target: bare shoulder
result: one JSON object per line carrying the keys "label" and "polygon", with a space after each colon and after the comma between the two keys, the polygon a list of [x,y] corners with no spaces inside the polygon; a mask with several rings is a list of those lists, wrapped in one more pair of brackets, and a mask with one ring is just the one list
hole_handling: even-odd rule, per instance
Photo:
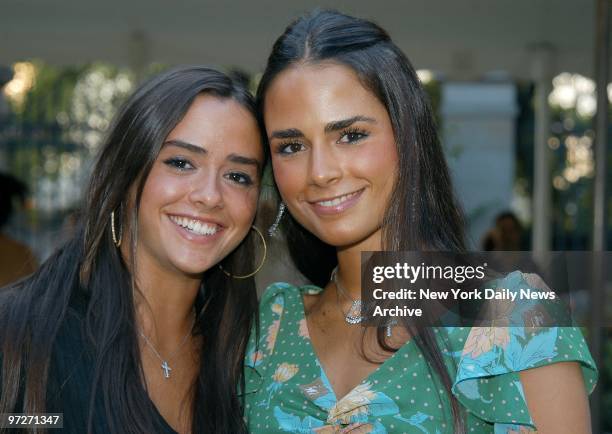
{"label": "bare shoulder", "polygon": [[519,375],[524,390],[526,402],[530,413],[538,429],[538,434],[586,434],[591,433],[589,408],[587,395],[584,385],[584,378],[578,362],[559,362],[521,371]]}

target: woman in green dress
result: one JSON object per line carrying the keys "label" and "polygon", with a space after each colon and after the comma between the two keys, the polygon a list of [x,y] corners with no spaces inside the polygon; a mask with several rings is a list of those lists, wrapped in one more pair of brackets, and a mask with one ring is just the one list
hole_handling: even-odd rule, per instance
{"label": "woman in green dress", "polygon": [[[462,217],[452,193],[450,178],[425,94],[409,61],[381,28],[371,22],[328,11],[317,11],[294,21],[275,43],[258,90],[258,108],[266,128],[276,185],[282,199],[276,224],[285,233],[290,253],[297,267],[314,285],[299,286],[283,283],[272,284],[262,296],[259,330],[252,335],[246,361],[245,410],[249,430],[254,433],[482,433],[509,434],[537,432],[541,434],[590,433],[587,393],[595,386],[596,369],[579,329],[567,327],[534,328],[520,327],[424,327],[402,322],[386,327],[359,327],[360,265],[362,251],[464,250]],[[527,284],[544,289],[536,275],[514,272],[500,279],[502,287],[517,288]]]}

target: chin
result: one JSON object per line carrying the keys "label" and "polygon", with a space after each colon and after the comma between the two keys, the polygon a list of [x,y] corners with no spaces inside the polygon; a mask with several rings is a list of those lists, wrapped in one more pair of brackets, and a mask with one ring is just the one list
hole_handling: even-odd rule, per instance
{"label": "chin", "polygon": [[375,231],[370,232],[358,231],[326,231],[326,234],[321,233],[321,235],[314,233],[317,237],[326,243],[337,248],[348,248],[365,242],[372,237]]}
{"label": "chin", "polygon": [[192,255],[192,259],[173,261],[174,267],[185,275],[192,276],[202,275],[206,271],[215,266],[216,263],[211,262],[210,260],[198,261],[194,261]]}
{"label": "chin", "polygon": [[324,235],[318,236],[320,235],[314,234],[320,239],[331,246],[338,247],[342,247],[358,243],[361,239],[357,237],[349,235],[345,235],[336,233],[329,235]]}

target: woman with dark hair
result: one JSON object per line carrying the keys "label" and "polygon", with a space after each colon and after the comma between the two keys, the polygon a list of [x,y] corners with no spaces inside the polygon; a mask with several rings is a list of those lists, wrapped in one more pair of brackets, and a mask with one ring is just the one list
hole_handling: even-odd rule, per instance
{"label": "woman with dark hair", "polygon": [[251,95],[241,86],[222,73],[203,67],[186,67],[166,72],[140,87],[119,112],[93,170],[78,230],[73,238],[43,265],[32,277],[2,292],[0,299],[0,345],[1,366],[0,413],[63,413],[63,430],[70,433],[246,433],[242,415],[242,404],[237,392],[243,382],[242,360],[257,305],[253,274],[265,257],[262,234],[252,225],[258,198],[260,178],[265,153]]}
{"label": "woman with dark hair", "polygon": [[[527,336],[523,327],[433,327],[399,318],[397,323],[361,328],[360,264],[362,251],[464,251],[463,219],[452,192],[450,179],[427,99],[411,64],[383,29],[373,23],[330,11],[317,11],[293,21],[275,43],[257,92],[258,112],[264,122],[272,160],[275,181],[282,200],[274,227],[284,230],[290,253],[298,269],[316,285],[296,286],[284,283],[273,284],[266,290],[260,305],[260,334],[251,338],[246,361],[246,410],[249,428],[252,433],[294,432],[299,433],[347,432],[356,433],[527,433],[537,424],[539,433],[588,433],[589,413],[583,379],[590,390],[594,385],[596,369],[579,330],[572,328],[533,329]],[[532,277],[516,272],[505,278],[504,284],[516,286]],[[286,207],[290,215],[281,216]]]}

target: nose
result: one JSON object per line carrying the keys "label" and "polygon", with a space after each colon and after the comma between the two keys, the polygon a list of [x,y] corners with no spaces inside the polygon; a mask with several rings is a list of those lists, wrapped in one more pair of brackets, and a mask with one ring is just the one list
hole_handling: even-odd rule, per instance
{"label": "nose", "polygon": [[223,196],[219,179],[216,171],[210,171],[197,179],[194,179],[189,193],[189,200],[193,203],[207,209],[222,208],[223,206]]}
{"label": "nose", "polygon": [[332,184],[341,178],[342,174],[341,166],[336,155],[330,147],[324,144],[320,144],[319,146],[313,146],[311,154],[309,173],[312,184],[319,186],[327,186]]}

